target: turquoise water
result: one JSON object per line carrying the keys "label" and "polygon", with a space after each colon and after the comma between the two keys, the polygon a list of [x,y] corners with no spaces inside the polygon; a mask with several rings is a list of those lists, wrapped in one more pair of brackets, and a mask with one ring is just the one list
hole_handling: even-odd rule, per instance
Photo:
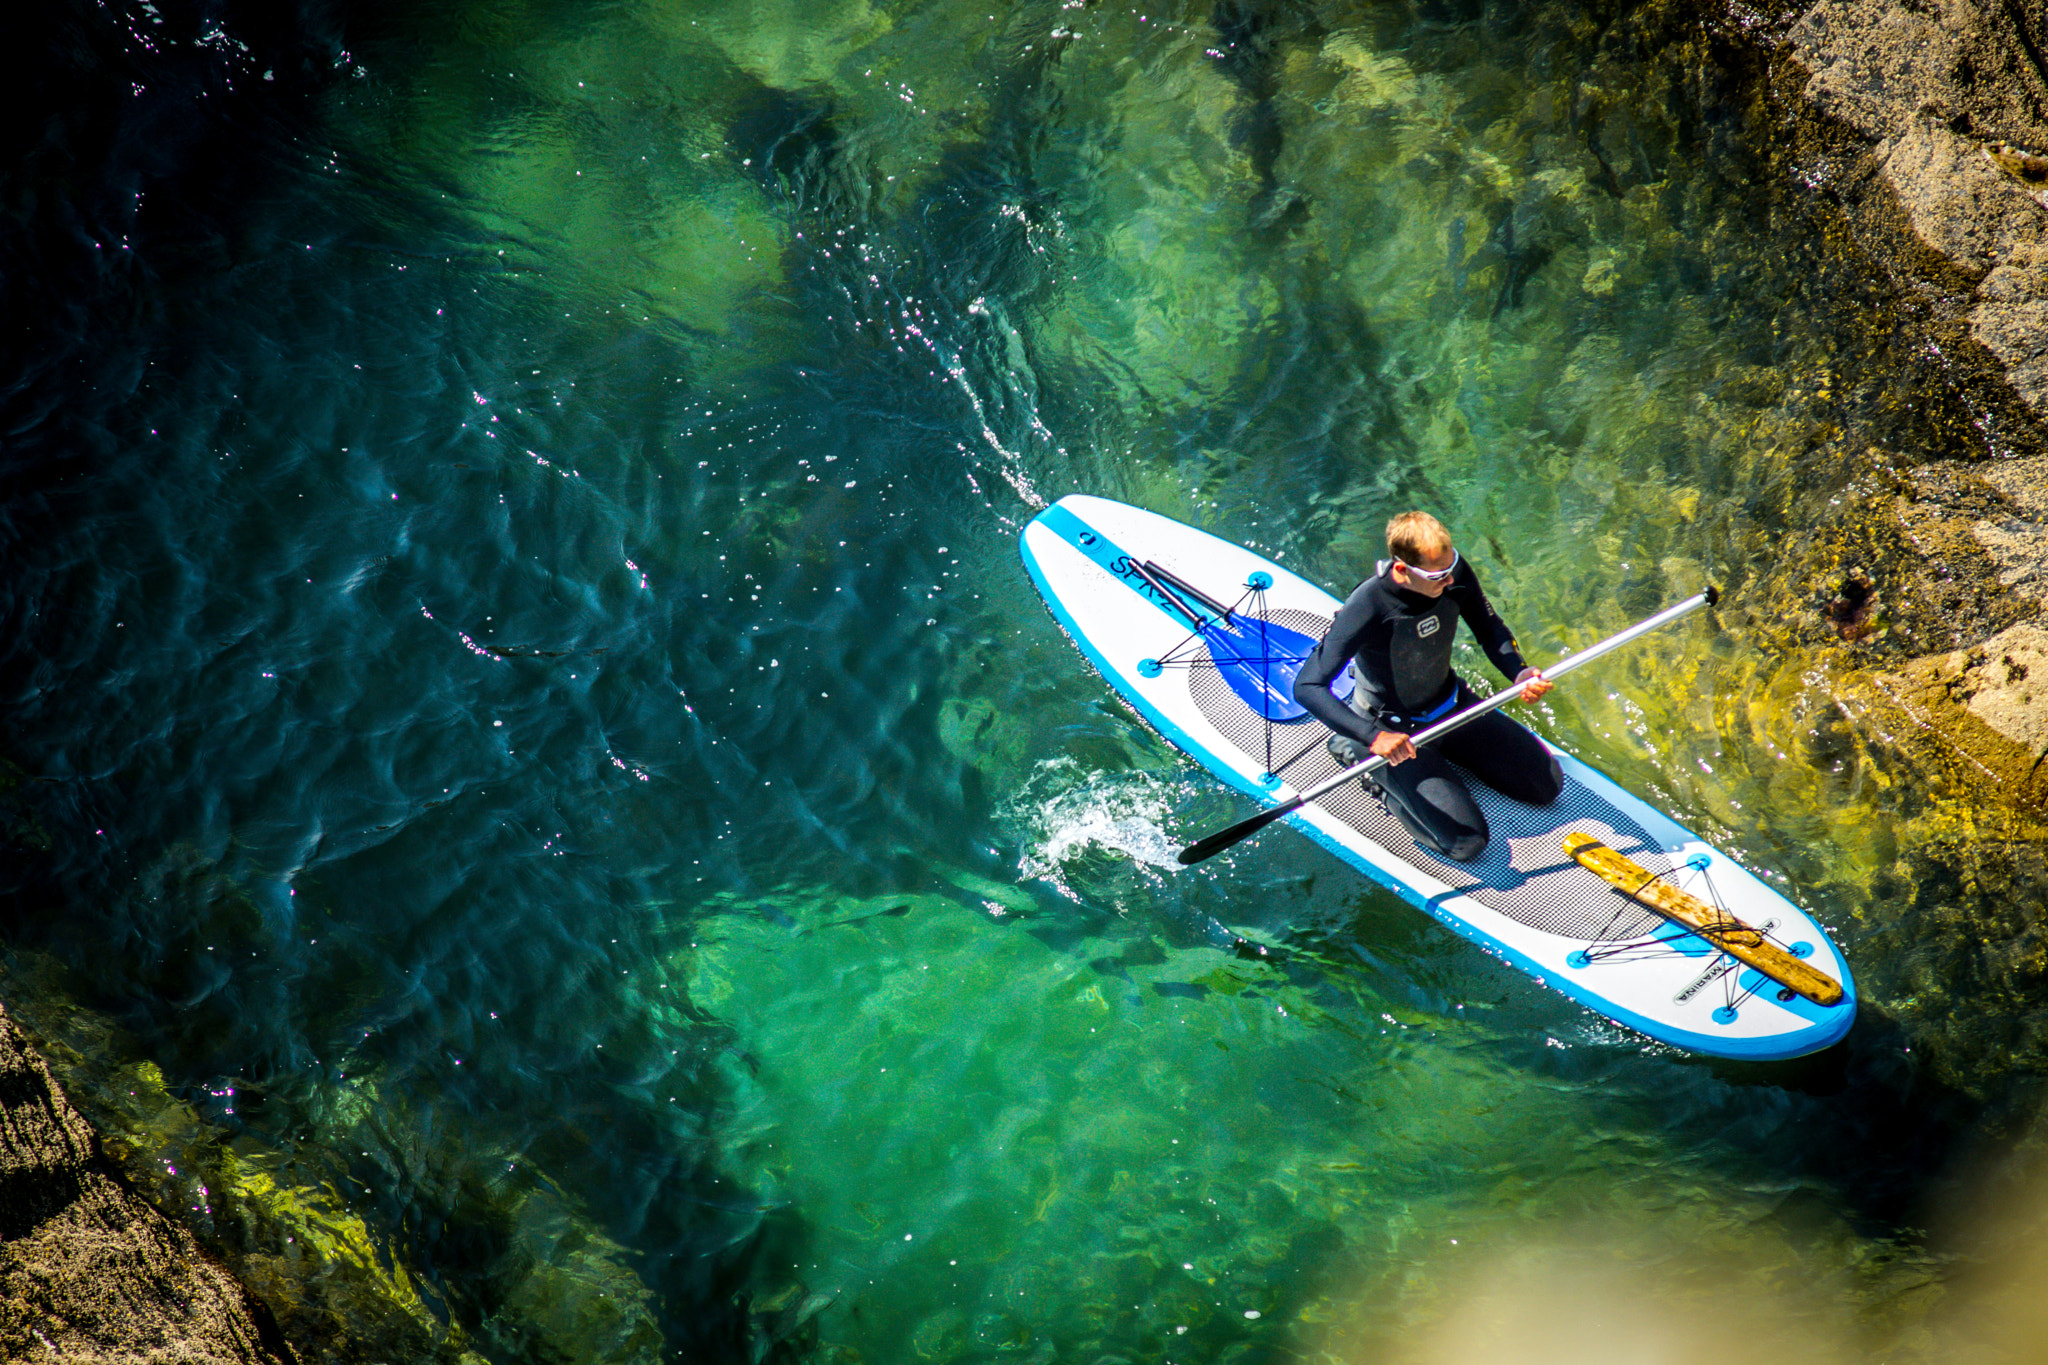
{"label": "turquoise water", "polygon": [[[1961,1151],[2018,1114],[2026,990],[1960,1023],[1917,1003],[1964,980],[1930,908],[1984,903],[1908,856],[1949,834],[1941,791],[1843,729],[1827,655],[1785,647],[1782,551],[1845,487],[1849,436],[1909,440],[1942,427],[1944,399],[1902,407],[1892,360],[1837,340],[1856,307],[1756,144],[1768,114],[1736,98],[1744,33],[1564,5],[532,4],[208,21],[79,8],[89,76],[18,171],[8,288],[43,318],[7,392],[5,752],[15,771],[8,941],[159,1068],[168,1107],[137,1115],[126,1082],[73,1080],[104,1120],[125,1118],[155,1188],[289,1301],[287,1225],[344,1259],[360,1227],[422,1359],[1165,1360],[1436,1359],[1572,1339],[1608,1312],[1593,1284],[1676,1309],[1689,1350],[1728,1345],[1706,1305],[1736,1292],[1762,1337],[1833,1359],[1916,1337],[1937,1249],[1920,1232]],[[1843,1053],[1805,1068],[1714,1065],[1647,1044],[1523,980],[1282,830],[1191,871],[1172,852],[1245,810],[1115,705],[1030,591],[1015,535],[1040,505],[1075,488],[1137,502],[1266,549],[1341,592],[1364,570],[1387,514],[1420,503],[1449,520],[1535,659],[1592,641],[1712,580],[1732,590],[1718,627],[1666,634],[1562,687],[1534,721],[1545,733],[1788,885],[1847,947],[1870,1005]]]}

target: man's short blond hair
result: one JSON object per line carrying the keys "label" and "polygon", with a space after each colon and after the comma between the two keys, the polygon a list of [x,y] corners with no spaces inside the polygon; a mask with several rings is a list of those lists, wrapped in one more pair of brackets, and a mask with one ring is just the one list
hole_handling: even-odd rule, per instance
{"label": "man's short blond hair", "polygon": [[1412,567],[1420,565],[1423,560],[1448,552],[1452,547],[1452,538],[1447,528],[1430,513],[1416,510],[1399,513],[1388,522],[1386,529],[1388,549],[1397,560]]}

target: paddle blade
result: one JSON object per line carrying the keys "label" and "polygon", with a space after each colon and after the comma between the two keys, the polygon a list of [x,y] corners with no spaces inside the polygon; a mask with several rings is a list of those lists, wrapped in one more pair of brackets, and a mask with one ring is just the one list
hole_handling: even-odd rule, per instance
{"label": "paddle blade", "polygon": [[[1201,631],[1211,657],[1231,690],[1255,714],[1270,722],[1290,722],[1308,714],[1292,695],[1295,676],[1318,642],[1300,632],[1271,621],[1238,617],[1225,622],[1211,620]],[[1340,698],[1348,694],[1351,677],[1347,669],[1333,690]]]}
{"label": "paddle blade", "polygon": [[1303,803],[1298,799],[1272,808],[1190,844],[1176,856],[1182,865],[1194,865],[1244,840],[1270,824],[1297,809]]}

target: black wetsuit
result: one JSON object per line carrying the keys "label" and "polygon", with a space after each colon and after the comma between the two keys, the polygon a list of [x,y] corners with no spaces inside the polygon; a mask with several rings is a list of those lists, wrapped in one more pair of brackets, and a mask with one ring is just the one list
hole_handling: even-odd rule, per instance
{"label": "black wetsuit", "polygon": [[[1448,588],[1435,598],[1398,587],[1385,566],[1350,593],[1323,640],[1298,671],[1294,698],[1332,731],[1357,743],[1360,756],[1385,731],[1410,734],[1480,700],[1449,666],[1457,621],[1462,616],[1491,662],[1511,681],[1526,666],[1506,625],[1492,609],[1469,562],[1459,562]],[[1503,794],[1536,805],[1549,805],[1563,788],[1559,763],[1530,732],[1495,710],[1418,750],[1416,759],[1383,767],[1374,775],[1392,811],[1422,843],[1461,861],[1478,856],[1488,837],[1485,819],[1450,763],[1454,761]],[[1346,666],[1354,666],[1357,683],[1350,706],[1327,690]]]}

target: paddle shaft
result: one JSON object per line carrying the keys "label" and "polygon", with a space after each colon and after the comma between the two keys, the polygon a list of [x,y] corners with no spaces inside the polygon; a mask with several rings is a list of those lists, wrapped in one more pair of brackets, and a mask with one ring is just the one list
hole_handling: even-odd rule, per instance
{"label": "paddle shaft", "polygon": [[[1298,809],[1387,764],[1389,759],[1375,754],[1289,800],[1187,846],[1177,857],[1184,866],[1198,863],[1235,844]],[[1600,642],[1566,657],[1542,673],[1553,680],[1619,647],[1686,616],[1718,600],[1718,591],[1710,587],[1707,591],[1663,611]],[[1512,686],[1411,736],[1411,742],[1417,746],[1432,741],[1516,699],[1521,688]]]}
{"label": "paddle shaft", "polygon": [[1206,634],[1210,624],[1203,616],[1192,609],[1182,597],[1159,578],[1151,565],[1132,559],[1130,563],[1132,570],[1139,574],[1145,582],[1175,607],[1197,632]]}

